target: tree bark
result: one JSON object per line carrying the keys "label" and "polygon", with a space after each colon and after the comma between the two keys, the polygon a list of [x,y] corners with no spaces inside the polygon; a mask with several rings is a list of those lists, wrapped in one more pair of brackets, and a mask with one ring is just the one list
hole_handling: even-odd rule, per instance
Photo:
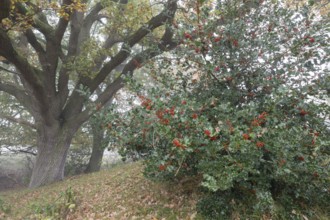
{"label": "tree bark", "polygon": [[101,166],[105,148],[106,142],[105,144],[104,130],[100,128],[98,128],[94,125],[92,126],[93,140],[92,153],[87,167],[85,171],[85,173],[90,173],[100,171]]}
{"label": "tree bark", "polygon": [[3,0],[1,1],[0,16],[0,24],[1,24],[2,19],[7,18],[9,16],[10,12],[11,4],[11,0]]}
{"label": "tree bark", "polygon": [[38,152],[32,175],[29,186],[30,188],[34,188],[54,182],[59,181],[64,179],[64,173],[65,163],[69,147],[75,132],[71,128],[71,131],[67,128],[56,126],[41,127],[43,128],[38,130],[38,137],[37,142]]}

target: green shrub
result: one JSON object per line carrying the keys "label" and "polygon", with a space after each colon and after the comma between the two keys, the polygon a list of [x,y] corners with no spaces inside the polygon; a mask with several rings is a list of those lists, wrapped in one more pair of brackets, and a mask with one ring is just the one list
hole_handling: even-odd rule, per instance
{"label": "green shrub", "polygon": [[[252,6],[235,4],[240,1],[231,1],[226,4],[220,4],[210,17],[212,8],[207,4],[191,15],[192,23],[180,23],[184,30],[178,30],[183,35],[180,48],[176,55],[176,65],[167,59],[152,66],[152,72],[160,72],[167,67],[167,73],[157,78],[164,86],[139,95],[141,105],[121,118],[127,122],[117,124],[119,140],[127,153],[134,152],[147,152],[145,175],[156,180],[172,180],[186,176],[203,175],[201,185],[206,191],[198,206],[201,213],[209,219],[227,219],[235,213],[245,216],[277,216],[280,208],[283,216],[292,217],[302,215],[312,216],[308,209],[312,206],[324,206],[330,201],[329,188],[329,162],[330,130],[326,125],[330,111],[330,106],[323,101],[327,98],[328,76],[322,65],[329,61],[329,35],[324,25],[327,21],[314,20],[307,7],[296,11],[285,8],[281,2],[275,3],[268,1]],[[192,76],[196,71],[199,77]]]}

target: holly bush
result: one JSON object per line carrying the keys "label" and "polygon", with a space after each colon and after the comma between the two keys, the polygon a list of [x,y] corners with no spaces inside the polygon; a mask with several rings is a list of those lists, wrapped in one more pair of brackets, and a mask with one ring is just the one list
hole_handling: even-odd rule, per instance
{"label": "holly bush", "polygon": [[170,55],[156,60],[149,68],[154,81],[163,85],[145,92],[138,91],[140,105],[120,118],[126,122],[121,125],[117,124],[117,132],[125,152],[141,152],[145,157],[145,175],[153,179],[160,180],[174,180],[189,176],[201,176],[201,183],[204,193],[198,205],[198,210],[208,219],[225,219],[238,212],[242,216],[266,216],[290,218],[300,218],[304,215],[314,215],[306,207],[318,205],[323,206],[330,200],[329,191],[329,171],[330,135],[329,120],[330,106],[326,101],[329,95],[329,24],[328,19],[313,15],[308,6],[293,10],[289,9],[280,1],[197,1],[195,6],[184,19],[177,19],[177,36],[181,37],[179,47]]}

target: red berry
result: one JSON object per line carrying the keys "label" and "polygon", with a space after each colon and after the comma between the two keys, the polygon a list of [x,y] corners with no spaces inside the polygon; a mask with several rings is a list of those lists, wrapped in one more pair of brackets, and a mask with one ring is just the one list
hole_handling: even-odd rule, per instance
{"label": "red berry", "polygon": [[159,166],[159,170],[162,171],[164,171],[166,168],[166,166],[162,164]]}
{"label": "red berry", "polygon": [[246,133],[242,135],[244,140],[250,140],[252,138],[248,135],[250,134],[246,134]]}
{"label": "red berry", "polygon": [[253,125],[251,126],[260,126],[260,123],[258,119],[254,119],[251,124]]}
{"label": "red berry", "polygon": [[302,156],[299,156],[297,159],[300,161],[304,161],[306,159]]}
{"label": "red berry", "polygon": [[279,166],[282,167],[286,162],[286,160],[282,159],[279,161]]}
{"label": "red berry", "polygon": [[175,107],[172,107],[169,111],[169,112],[173,117],[175,114]]}
{"label": "red berry", "polygon": [[239,45],[238,40],[234,39],[233,42],[232,42],[235,47],[238,47]]}
{"label": "red berry", "polygon": [[212,141],[215,141],[218,137],[217,136],[214,136],[210,137],[211,142]]}
{"label": "red berry", "polygon": [[156,114],[159,119],[163,119],[164,112],[162,110],[158,110],[156,113]]}
{"label": "red berry", "polygon": [[214,37],[214,42],[219,42],[221,39],[221,37],[216,37],[215,39]]}
{"label": "red berry", "polygon": [[182,105],[186,105],[187,103],[184,99],[181,103]]}
{"label": "red berry", "polygon": [[198,116],[195,112],[193,115],[192,113],[192,118],[195,119],[199,118],[198,117]]}
{"label": "red berry", "polygon": [[150,106],[149,104],[146,108],[147,110],[151,110],[152,108],[151,104]]}
{"label": "red berry", "polygon": [[260,148],[264,147],[265,146],[264,142],[262,142],[258,141],[256,144],[257,147]]}
{"label": "red berry", "polygon": [[161,119],[161,124],[168,125],[170,121],[168,120],[170,119]]}
{"label": "red berry", "polygon": [[258,119],[264,120],[266,118],[267,114],[267,112],[262,112],[258,117]]}
{"label": "red berry", "polygon": [[299,114],[302,116],[306,116],[304,115],[308,114],[308,112],[302,109]]}
{"label": "red berry", "polygon": [[217,66],[214,68],[214,72],[215,70],[216,72],[220,70],[220,68],[221,67]]}
{"label": "red berry", "polygon": [[188,33],[184,33],[184,37],[187,39],[188,39],[192,40],[192,36]]}
{"label": "red berry", "polygon": [[207,136],[210,136],[211,134],[212,133],[208,130],[204,130],[204,134]]}
{"label": "red berry", "polygon": [[182,145],[179,140],[175,138],[172,143],[177,147],[181,147]]}
{"label": "red berry", "polygon": [[149,99],[145,98],[142,96],[144,98],[140,98],[142,99],[142,101],[141,105],[144,107],[145,107],[150,110],[151,108],[152,101]]}
{"label": "red berry", "polygon": [[316,40],[312,37],[310,37],[309,40],[310,43],[314,43],[315,41]]}

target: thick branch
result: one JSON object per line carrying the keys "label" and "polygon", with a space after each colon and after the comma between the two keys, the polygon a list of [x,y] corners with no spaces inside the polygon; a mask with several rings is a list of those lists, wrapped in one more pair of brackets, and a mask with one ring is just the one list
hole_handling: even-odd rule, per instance
{"label": "thick branch", "polygon": [[25,35],[29,43],[35,50],[38,56],[39,61],[42,66],[44,71],[46,70],[48,65],[47,66],[47,61],[45,56],[46,54],[44,49],[42,45],[40,44],[32,30],[27,30],[25,33]]}
{"label": "thick branch", "polygon": [[[90,34],[90,30],[94,22],[97,18],[98,14],[103,8],[102,3],[97,3],[86,17],[82,22],[83,17],[83,13],[75,12],[72,17],[71,30],[67,58],[65,59],[65,63],[71,57],[77,55],[79,48],[82,42],[89,38]],[[62,108],[66,100],[69,93],[68,86],[69,76],[66,68],[62,68],[59,75],[58,84],[58,92],[57,97],[61,106],[58,107]]]}
{"label": "thick branch", "polygon": [[81,12],[76,11],[72,14],[71,19],[71,26],[70,24],[71,29],[70,33],[67,56],[63,59],[65,65],[61,68],[59,75],[58,84],[58,88],[56,97],[59,103],[58,108],[62,108],[65,103],[66,100],[69,93],[68,84],[69,79],[68,70],[65,66],[66,62],[71,62],[69,58],[76,56],[78,53],[79,48],[78,41],[79,36],[81,31],[81,25],[83,18],[83,13]]}
{"label": "thick branch", "polygon": [[36,126],[32,123],[22,119],[13,117],[14,116],[5,115],[0,113],[0,118],[2,118],[8,120],[8,121],[16,123],[27,126],[31,128],[36,129]]}
{"label": "thick branch", "polygon": [[[33,24],[31,25],[43,34],[47,40],[50,40],[54,38],[54,31],[53,27],[49,24],[47,18],[42,12],[37,12],[36,10],[36,15],[35,15]],[[24,15],[29,16],[28,14],[29,12],[22,3],[16,3],[16,7],[20,13]]]}
{"label": "thick branch", "polygon": [[[56,76],[59,59],[61,58],[62,54],[62,49],[61,45],[64,35],[69,23],[68,19],[64,17],[61,17],[54,32],[54,39],[52,40],[47,40],[46,47],[46,51],[48,66],[47,74],[45,78],[44,83],[47,87],[48,96],[53,97],[57,96],[56,89]],[[63,0],[61,7],[65,7],[73,3],[73,1],[71,0]],[[75,17],[71,15],[76,12],[70,12],[72,11],[66,9],[66,14],[67,12],[71,18]]]}
{"label": "thick branch", "polygon": [[6,32],[0,29],[0,55],[4,57],[18,69],[20,73],[20,75],[23,79],[23,81],[27,82],[29,86],[33,93],[33,95],[39,103],[39,107],[41,112],[46,111],[45,106],[47,106],[48,100],[45,95],[46,93],[44,87],[42,86],[40,77],[41,77],[40,71],[36,68],[30,65],[27,60],[18,53],[13,46],[11,41]]}
{"label": "thick branch", "polygon": [[[64,34],[69,22],[66,18],[63,17],[61,18],[60,19],[56,29],[55,30],[55,34],[56,42],[60,44],[62,40]],[[73,3],[73,1],[71,0],[63,0],[62,8]],[[71,17],[71,12],[67,11],[67,12]]]}
{"label": "thick branch", "polygon": [[3,67],[0,66],[0,70],[4,70],[3,71],[17,75],[18,73],[7,69]]}
{"label": "thick branch", "polygon": [[72,14],[71,24],[71,28],[69,41],[68,52],[68,58],[77,54],[80,46],[79,43],[79,36],[81,32],[82,23],[83,19],[83,13],[81,12],[77,12],[77,11]]}
{"label": "thick branch", "polygon": [[43,47],[39,42],[35,35],[31,29],[27,30],[25,34],[28,40],[28,41],[30,44],[35,50],[38,54],[39,55],[44,55],[45,53],[45,51]]}
{"label": "thick branch", "polygon": [[31,107],[30,107],[32,102],[30,97],[29,96],[25,94],[24,90],[22,90],[13,85],[4,83],[0,81],[0,91],[2,91],[9,94],[10,95],[14,96],[18,101],[19,102],[30,111],[31,111]]}
{"label": "thick branch", "polygon": [[79,37],[78,44],[80,45],[84,42],[90,37],[90,31],[93,24],[98,18],[99,17],[98,13],[104,8],[101,3],[97,3],[93,8],[90,13],[86,16],[83,22],[82,27],[81,33]]}

